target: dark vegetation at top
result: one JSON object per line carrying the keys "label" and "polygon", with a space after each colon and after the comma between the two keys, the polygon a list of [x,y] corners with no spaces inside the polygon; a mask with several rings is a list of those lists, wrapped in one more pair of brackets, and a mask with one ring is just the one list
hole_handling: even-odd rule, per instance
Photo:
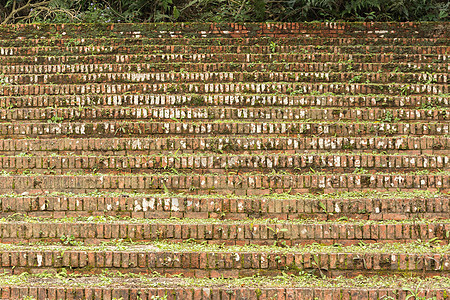
{"label": "dark vegetation at top", "polygon": [[0,16],[2,24],[43,22],[54,23],[77,23],[81,22],[98,23],[143,22],[248,22],[259,21],[295,22],[308,21],[448,21],[450,17],[450,1],[446,0],[189,0],[52,0],[0,0]]}

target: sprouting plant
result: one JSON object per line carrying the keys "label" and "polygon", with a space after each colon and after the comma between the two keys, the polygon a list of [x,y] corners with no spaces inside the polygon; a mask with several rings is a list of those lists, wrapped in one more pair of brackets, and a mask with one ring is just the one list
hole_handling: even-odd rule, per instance
{"label": "sprouting plant", "polygon": [[363,168],[355,168],[354,172],[352,173],[357,174],[367,174],[368,172],[369,171]]}
{"label": "sprouting plant", "polygon": [[151,300],[164,300],[168,299],[167,296],[168,295],[161,296],[153,295],[152,297],[151,295]]}
{"label": "sprouting plant", "polygon": [[409,293],[410,294],[406,296],[405,300],[436,300],[436,297],[428,298],[425,296],[420,296],[420,282],[419,284],[414,291],[410,288],[405,288],[403,289]]}
{"label": "sprouting plant", "polygon": [[354,61],[351,59],[350,59],[346,61],[339,60],[339,63],[341,63],[346,67],[344,68],[348,71],[352,71],[354,69],[353,65]]}
{"label": "sprouting plant", "polygon": [[5,86],[9,85],[8,81],[6,80],[8,79],[2,76],[0,76],[0,85]]}
{"label": "sprouting plant", "polygon": [[399,120],[399,118],[394,118],[393,113],[390,111],[386,111],[385,116],[384,114],[384,118],[380,118],[377,120],[383,122],[387,123],[398,122]]}
{"label": "sprouting plant", "polygon": [[49,123],[61,123],[64,119],[63,117],[59,117],[55,115],[50,119],[46,121]]}
{"label": "sprouting plant", "polygon": [[333,213],[328,211],[325,204],[323,202],[319,201],[318,206],[323,210],[325,214],[330,215],[330,216],[334,214]]}
{"label": "sprouting plant", "polygon": [[410,85],[406,85],[400,88],[400,92],[401,96],[407,96],[409,93],[409,89]]}
{"label": "sprouting plant", "polygon": [[271,52],[274,53],[275,53],[277,49],[275,48],[277,48],[277,44],[275,42],[271,41],[269,45],[270,49]]}
{"label": "sprouting plant", "polygon": [[62,235],[60,239],[63,245],[72,246],[82,245],[82,242],[76,241],[74,236],[73,235],[67,236],[66,235]]}
{"label": "sprouting plant", "polygon": [[274,229],[271,227],[267,227],[269,230],[273,232],[274,236],[274,237],[277,241],[279,238],[279,234],[283,232],[287,232],[289,230],[285,228],[278,228]]}
{"label": "sprouting plant", "polygon": [[432,74],[428,72],[424,75],[423,83],[428,84],[437,83],[437,79],[435,78],[434,78],[433,74]]}
{"label": "sprouting plant", "polygon": [[21,157],[30,157],[33,155],[31,154],[30,154],[23,152],[21,153],[20,153],[16,156]]}
{"label": "sprouting plant", "polygon": [[356,76],[355,76],[349,80],[349,83],[360,83],[362,79],[362,75],[358,75]]}

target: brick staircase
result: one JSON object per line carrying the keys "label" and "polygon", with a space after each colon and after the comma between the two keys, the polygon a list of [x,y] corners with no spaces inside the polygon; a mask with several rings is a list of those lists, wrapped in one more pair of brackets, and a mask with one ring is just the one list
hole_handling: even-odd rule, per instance
{"label": "brick staircase", "polygon": [[450,140],[449,123],[450,23],[375,23],[149,24],[13,25],[0,27],[0,216],[0,264],[4,274],[0,276],[0,294],[2,299],[331,299],[450,299]]}

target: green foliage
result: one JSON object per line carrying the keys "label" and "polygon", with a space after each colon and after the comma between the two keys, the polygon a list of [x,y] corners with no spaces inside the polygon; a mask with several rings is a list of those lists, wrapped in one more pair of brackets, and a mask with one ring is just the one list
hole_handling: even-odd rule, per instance
{"label": "green foliage", "polygon": [[357,75],[355,76],[349,80],[349,83],[360,83],[362,78],[362,75]]}
{"label": "green foliage", "polygon": [[336,21],[340,20],[347,21],[446,21],[450,20],[450,2],[446,0],[351,0],[347,1],[339,0],[285,0],[279,1],[257,0],[241,0],[237,1],[221,0],[158,0],[152,1],[140,0],[45,0],[8,0],[0,10],[0,16],[4,23],[31,22],[49,22],[56,23],[79,22],[101,23],[136,22],[173,22],[178,21],[187,22],[191,21],[202,22],[239,22],[262,21]]}
{"label": "green foliage", "polygon": [[47,122],[50,123],[61,123],[64,119],[63,117],[59,117],[55,115],[50,118],[52,119],[48,119]]}
{"label": "green foliage", "polygon": [[266,18],[266,5],[264,0],[253,0],[252,2],[254,11],[255,13],[255,20],[258,21],[264,21]]}
{"label": "green foliage", "polygon": [[62,235],[60,239],[61,243],[66,246],[73,246],[82,245],[82,242],[76,241],[73,235],[68,236]]}
{"label": "green foliage", "polygon": [[360,21],[436,21],[449,19],[450,5],[449,1],[435,0],[353,0],[348,1],[336,0],[290,0],[288,6],[292,10],[283,18],[290,21],[297,20],[307,21],[318,20],[328,20],[332,21],[337,20]]}

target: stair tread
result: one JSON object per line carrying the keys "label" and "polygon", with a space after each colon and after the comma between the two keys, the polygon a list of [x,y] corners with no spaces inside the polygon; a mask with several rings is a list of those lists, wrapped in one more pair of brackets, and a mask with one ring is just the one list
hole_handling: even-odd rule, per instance
{"label": "stair tread", "polygon": [[[56,294],[56,289],[61,290],[63,296],[65,287],[71,288],[82,296],[86,289],[95,289],[99,291],[98,295],[111,295],[111,289],[116,289],[120,291],[117,295],[124,290],[132,295],[133,288],[138,289],[143,295],[147,294],[164,297],[165,293],[180,292],[180,296],[192,295],[199,292],[205,295],[218,294],[228,295],[238,293],[243,296],[255,297],[259,294],[265,296],[272,296],[278,292],[286,292],[290,295],[298,296],[325,295],[338,295],[352,293],[356,295],[370,295],[376,297],[379,292],[380,297],[392,292],[409,294],[404,289],[416,290],[417,286],[421,287],[418,292],[424,292],[424,296],[428,290],[439,290],[441,295],[450,288],[450,284],[440,276],[425,278],[418,276],[410,276],[406,277],[397,275],[376,276],[369,278],[322,278],[303,273],[296,276],[265,276],[237,278],[215,278],[211,279],[201,278],[166,277],[155,273],[151,274],[129,275],[120,272],[108,271],[99,275],[62,273],[52,275],[51,273],[18,275],[3,275],[4,282],[2,290],[6,290],[10,287],[24,287],[31,295],[33,287],[43,287]],[[73,290],[67,290],[68,295]],[[19,291],[8,291],[14,293]]]}

